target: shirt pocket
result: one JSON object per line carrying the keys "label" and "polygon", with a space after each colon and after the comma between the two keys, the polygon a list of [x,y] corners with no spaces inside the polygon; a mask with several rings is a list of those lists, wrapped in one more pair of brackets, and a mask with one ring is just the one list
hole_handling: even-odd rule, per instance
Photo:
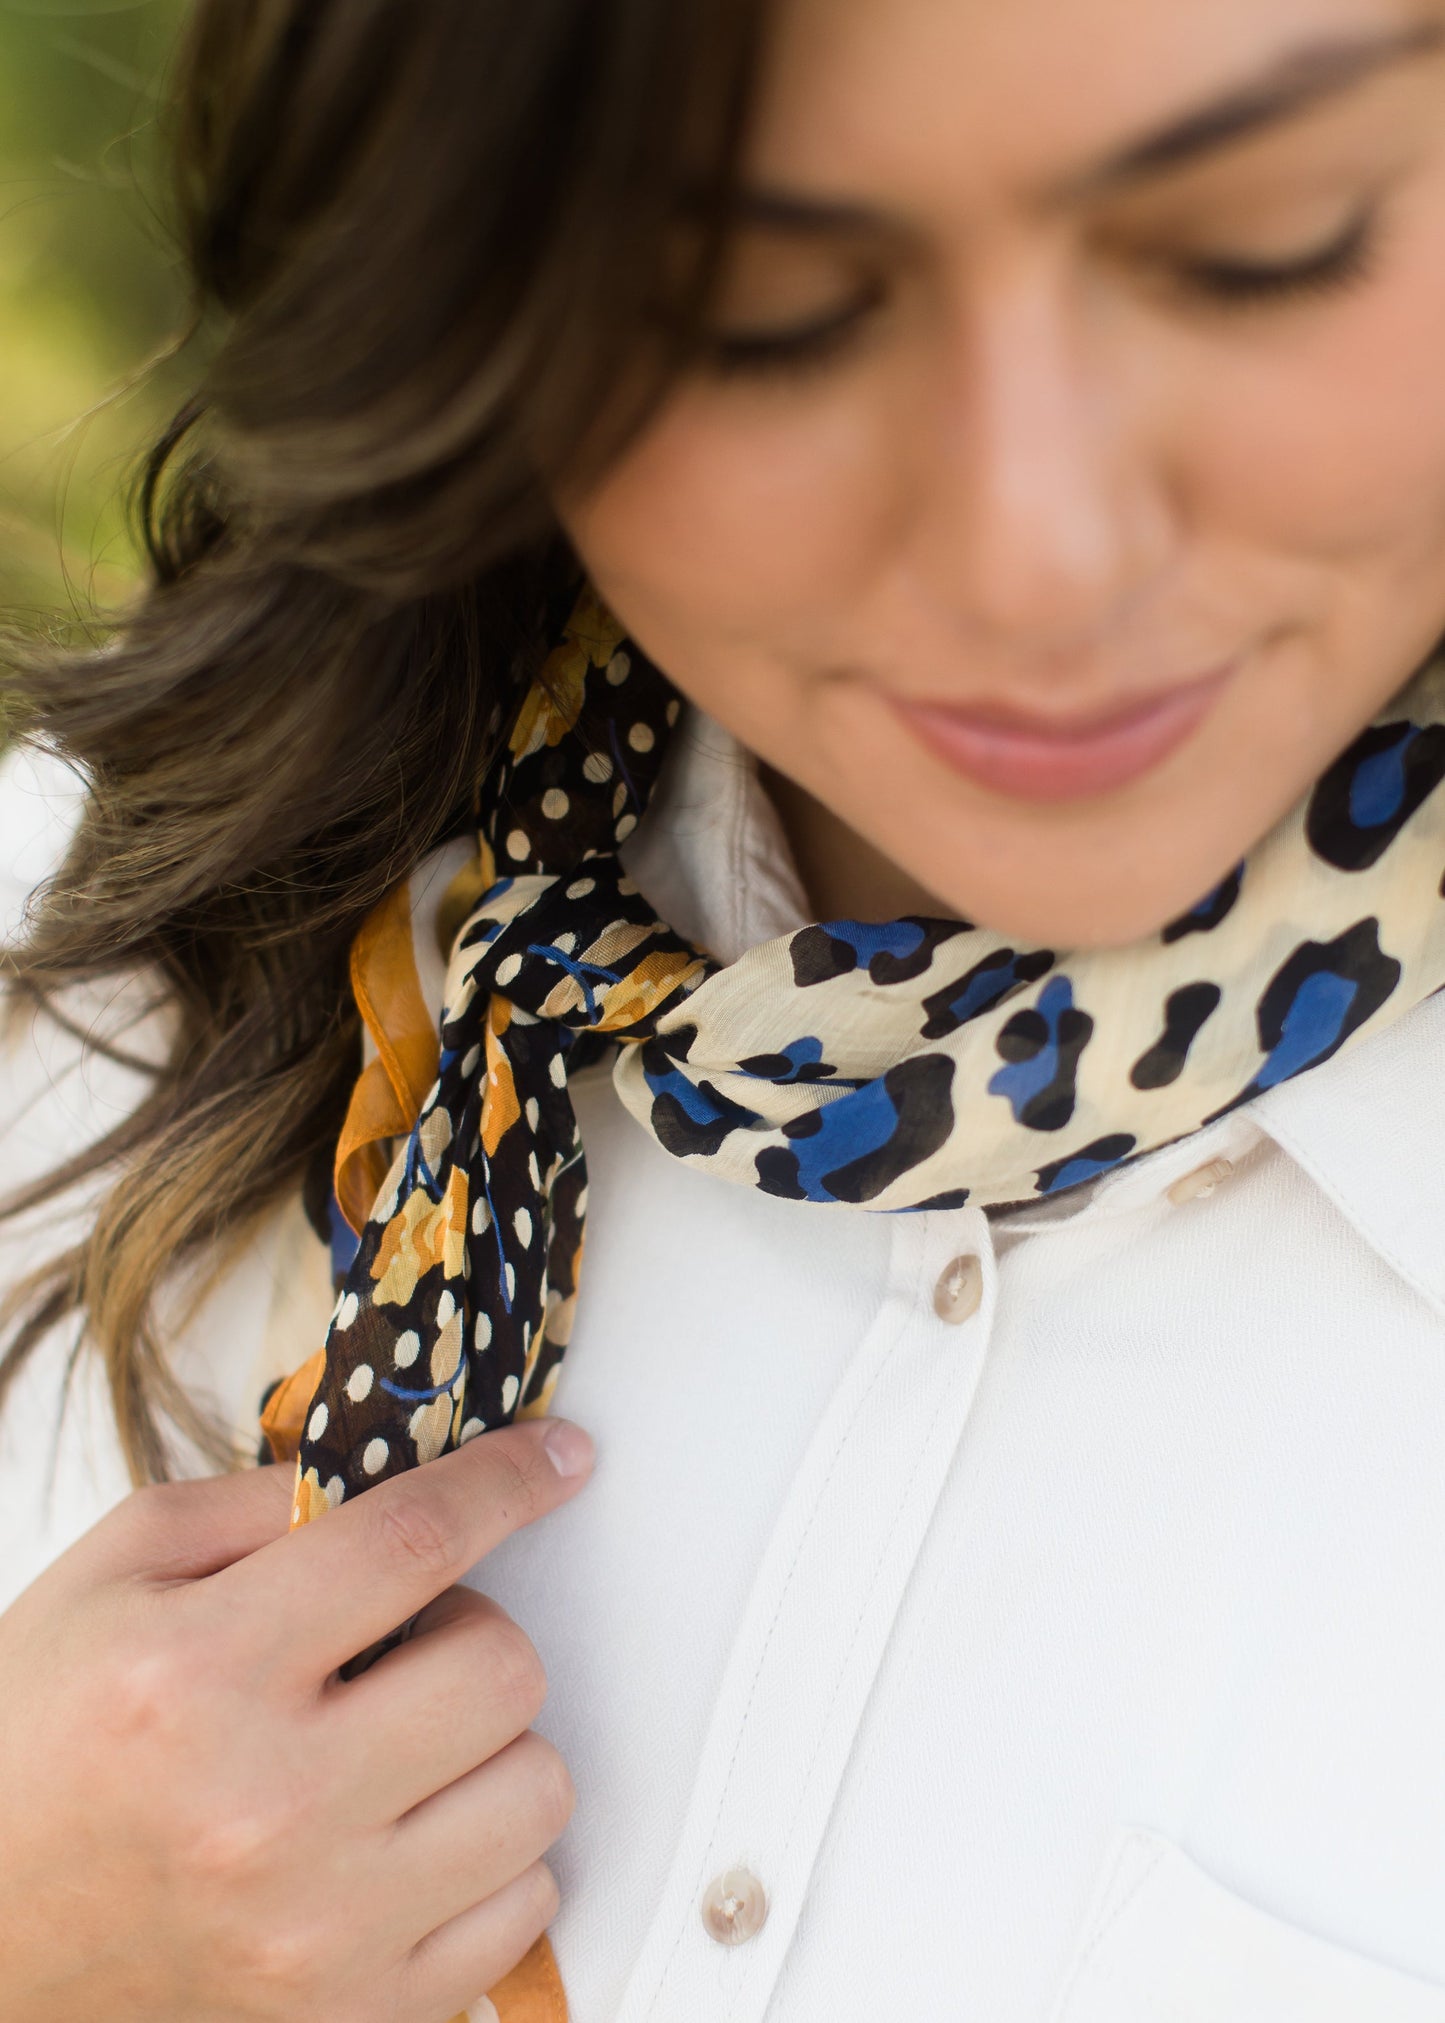
{"label": "shirt pocket", "polygon": [[1093,1904],[1050,2017],[1050,2023],[1445,2023],[1445,1988],[1376,1962],[1270,1915],[1216,1883],[1161,1835],[1133,1828],[1122,1830],[1108,1852]]}

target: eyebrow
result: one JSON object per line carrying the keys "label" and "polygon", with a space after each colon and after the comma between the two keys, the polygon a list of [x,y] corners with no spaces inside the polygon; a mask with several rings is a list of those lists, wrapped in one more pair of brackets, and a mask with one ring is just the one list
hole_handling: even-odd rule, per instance
{"label": "eyebrow", "polygon": [[[1330,40],[1287,52],[1260,74],[1183,115],[1044,193],[1045,204],[1071,204],[1106,194],[1190,164],[1299,116],[1368,82],[1382,72],[1445,48],[1445,22],[1429,22],[1384,35]],[[770,187],[749,187],[736,193],[731,210],[736,224],[792,235],[842,239],[896,231],[896,221],[861,202],[809,197]]]}
{"label": "eyebrow", "polygon": [[1379,73],[1439,51],[1445,44],[1445,22],[1429,22],[1385,35],[1331,40],[1289,52],[1256,77],[1135,142],[1060,186],[1055,197],[1071,200],[1134,183],[1189,164],[1299,116],[1374,79]]}
{"label": "eyebrow", "polygon": [[738,224],[788,234],[828,237],[851,237],[888,228],[890,221],[885,214],[866,205],[840,200],[817,199],[765,186],[742,188],[730,199],[729,216]]}

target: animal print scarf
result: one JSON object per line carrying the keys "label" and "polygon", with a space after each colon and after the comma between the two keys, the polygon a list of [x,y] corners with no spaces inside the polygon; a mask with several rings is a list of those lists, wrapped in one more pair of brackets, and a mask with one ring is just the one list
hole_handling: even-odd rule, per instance
{"label": "animal print scarf", "polygon": [[454,938],[436,1079],[415,1117],[397,1118],[399,1147],[364,1224],[332,1321],[299,1455],[297,1522],[523,1412],[546,1411],[572,1323],[583,1244],[587,1168],[567,1085],[575,1070],[610,1053],[621,1101],[666,1151],[698,1172],[819,1207],[892,1211],[1018,1204],[1077,1186],[1182,1136],[1321,1062],[1445,984],[1445,804],[1445,661],[1434,661],[1239,868],[1185,916],[1133,948],[1076,955],[1011,943],[956,919],[909,917],[878,925],[833,920],[760,945],[725,967],[660,921],[617,858],[647,806],[681,707],[676,692],[588,596],[526,701],[484,796],[477,902]]}

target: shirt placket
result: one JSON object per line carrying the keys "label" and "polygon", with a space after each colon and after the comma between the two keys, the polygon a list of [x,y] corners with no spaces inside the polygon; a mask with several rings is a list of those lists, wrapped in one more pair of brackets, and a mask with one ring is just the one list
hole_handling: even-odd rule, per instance
{"label": "shirt placket", "polygon": [[811,1440],[761,1564],[724,1677],[671,1872],[618,2012],[619,2023],[754,2023],[764,2015],[794,1935],[813,1866],[862,1715],[909,1579],[963,1434],[983,1365],[995,1303],[995,1265],[985,1217],[966,1210],[898,1217],[893,1224],[888,1279],[876,1316]]}

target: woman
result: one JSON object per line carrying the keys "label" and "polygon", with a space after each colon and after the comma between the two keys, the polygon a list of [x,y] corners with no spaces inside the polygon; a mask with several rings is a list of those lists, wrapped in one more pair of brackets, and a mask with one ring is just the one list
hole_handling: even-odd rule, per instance
{"label": "woman", "polygon": [[[156,583],[111,650],[18,677],[33,732],[83,771],[79,828],[15,959],[45,1057],[15,1162],[60,1169],[15,1209],[37,1268],[11,1353],[7,1470],[22,1592],[0,1623],[7,2017],[170,2019],[724,2018],[1445,2019],[1442,1130],[1445,633],[1445,10],[1433,0],[795,0],[499,8],[211,3],[194,15],[178,147],[197,285],[227,319],[205,388],[153,459],[146,500]],[[67,1348],[83,1322],[119,1434],[61,1430],[59,1515],[42,1496]],[[274,1384],[265,1421],[280,1466],[141,1492],[39,1572],[117,1493],[111,1450],[141,1479],[225,1460]],[[60,1069],[54,1014],[102,1040],[80,1103]]]}

